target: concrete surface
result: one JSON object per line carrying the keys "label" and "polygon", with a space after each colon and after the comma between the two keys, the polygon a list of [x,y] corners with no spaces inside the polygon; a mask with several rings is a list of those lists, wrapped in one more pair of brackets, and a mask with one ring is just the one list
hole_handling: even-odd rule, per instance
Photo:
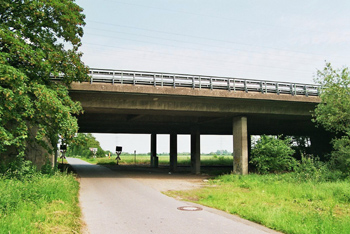
{"label": "concrete surface", "polygon": [[[170,184],[169,181],[180,181],[179,177],[171,175],[161,175],[158,180],[136,171],[136,173],[119,171],[118,168],[111,170],[105,167],[96,165],[92,165],[76,158],[67,158],[68,162],[75,168],[80,178],[80,203],[82,208],[83,218],[86,223],[86,228],[85,233],[95,234],[96,233],[157,233],[161,234],[190,233],[196,234],[223,233],[240,233],[244,234],[277,233],[264,227],[218,210],[205,207],[200,211],[184,211],[178,210],[178,207],[195,205],[190,203],[179,201],[164,195],[154,186],[157,182],[161,183]],[[197,181],[202,181],[200,177],[189,177],[190,179],[182,184],[186,187]],[[149,177],[153,182],[144,183]],[[154,173],[149,170],[148,174]]]}

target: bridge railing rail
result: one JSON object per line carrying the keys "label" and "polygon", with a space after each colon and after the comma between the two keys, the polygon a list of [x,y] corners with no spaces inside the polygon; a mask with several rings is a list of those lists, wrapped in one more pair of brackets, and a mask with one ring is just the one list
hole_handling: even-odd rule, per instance
{"label": "bridge railing rail", "polygon": [[297,95],[310,96],[319,96],[320,92],[320,86],[313,84],[306,84],[285,82],[269,81],[226,77],[194,75],[186,74],[164,73],[156,72],[138,71],[120,70],[98,69],[93,68],[89,72],[91,83],[98,82],[117,84],[148,85],[157,87],[170,86],[174,88],[179,87],[186,87],[196,89],[224,90],[233,91],[255,92]]}

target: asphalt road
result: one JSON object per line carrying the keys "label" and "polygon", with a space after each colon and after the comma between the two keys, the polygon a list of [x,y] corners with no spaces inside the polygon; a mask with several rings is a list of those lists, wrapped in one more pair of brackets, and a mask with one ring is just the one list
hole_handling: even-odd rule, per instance
{"label": "asphalt road", "polygon": [[197,234],[210,234],[214,233],[219,234],[223,233],[246,234],[277,233],[264,227],[228,214],[209,208],[200,206],[204,210],[196,211],[182,211],[177,208],[187,206],[198,206],[191,203],[180,201],[166,196],[157,190],[135,179],[131,178],[122,172],[111,170],[105,167],[96,165],[92,165],[76,158],[67,158],[68,162],[75,168],[80,178],[80,203],[82,208],[83,218],[87,226],[85,232],[92,234],[99,233],[103,234],[116,233],[121,234],[146,233],[169,234],[186,233]]}

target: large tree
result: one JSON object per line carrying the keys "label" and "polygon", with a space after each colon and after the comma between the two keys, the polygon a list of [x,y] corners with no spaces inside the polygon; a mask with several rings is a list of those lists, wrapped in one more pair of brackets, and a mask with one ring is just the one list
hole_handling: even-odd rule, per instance
{"label": "large tree", "polygon": [[[76,115],[82,112],[80,104],[72,101],[68,95],[69,84],[74,81],[83,81],[87,79],[88,69],[81,60],[82,55],[78,50],[81,44],[81,37],[83,36],[84,16],[80,7],[72,0],[1,0],[0,5],[0,154],[6,154],[9,149],[15,150],[15,155],[24,156],[27,142],[36,141],[47,149],[56,144],[59,135],[68,140],[74,136],[78,129]],[[59,82],[51,80],[55,77],[59,78]]]}
{"label": "large tree", "polygon": [[327,130],[335,133],[338,137],[332,140],[333,145],[332,160],[336,168],[340,169],[344,172],[350,172],[350,76],[348,68],[345,67],[341,69],[333,69],[330,63],[327,63],[324,69],[317,72],[316,82],[321,85],[321,102],[317,107],[314,115],[316,123],[322,126]]}

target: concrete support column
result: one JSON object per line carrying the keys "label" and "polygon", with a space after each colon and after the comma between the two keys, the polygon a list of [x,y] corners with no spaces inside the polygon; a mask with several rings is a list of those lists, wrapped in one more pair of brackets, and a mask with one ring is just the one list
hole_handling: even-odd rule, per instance
{"label": "concrete support column", "polygon": [[157,135],[154,133],[152,133],[151,136],[151,154],[150,159],[151,163],[151,167],[158,167],[157,149]]}
{"label": "concrete support column", "polygon": [[199,174],[200,172],[200,133],[198,128],[196,128],[192,130],[191,137],[191,172],[195,174]]}
{"label": "concrete support column", "polygon": [[233,172],[236,174],[241,174],[243,175],[248,174],[248,143],[247,122],[247,117],[235,117],[233,120],[233,135],[234,157],[234,168]]}
{"label": "concrete support column", "polygon": [[177,169],[177,134],[175,133],[171,133],[170,136],[170,170],[171,172],[175,172]]}
{"label": "concrete support column", "polygon": [[[251,156],[252,144],[252,135],[248,134],[248,163],[249,161]],[[248,167],[249,169],[249,166]]]}

